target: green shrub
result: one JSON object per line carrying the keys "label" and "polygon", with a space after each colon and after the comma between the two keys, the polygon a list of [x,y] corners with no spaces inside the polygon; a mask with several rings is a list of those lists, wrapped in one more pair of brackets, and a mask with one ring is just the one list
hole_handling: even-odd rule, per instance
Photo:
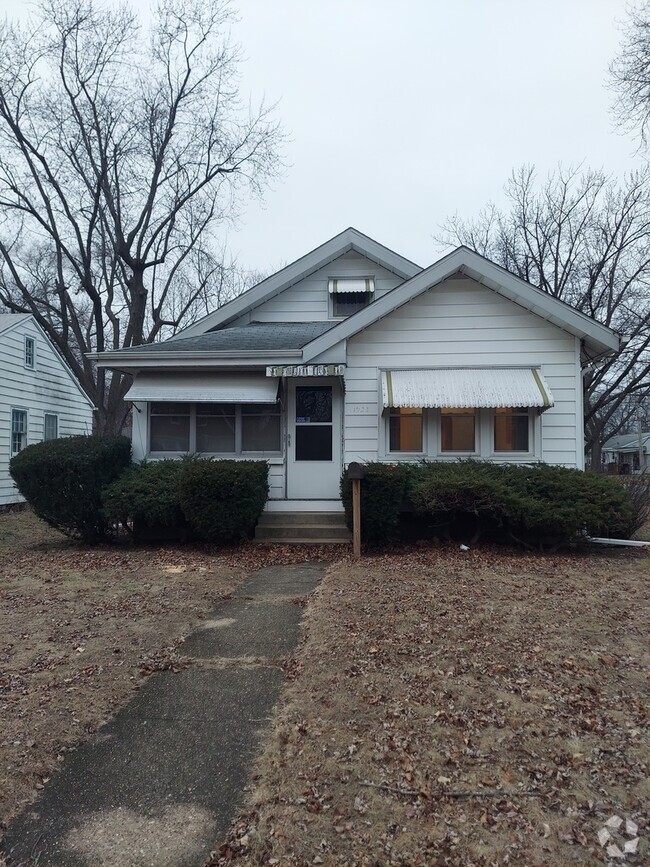
{"label": "green shrub", "polygon": [[108,521],[126,526],[132,521],[134,538],[138,538],[150,530],[183,530],[185,523],[180,503],[180,480],[185,464],[184,460],[160,460],[131,466],[117,479],[104,488],[102,497],[105,516]]}
{"label": "green shrub", "polygon": [[43,442],[28,446],[10,461],[10,472],[20,491],[37,515],[65,534],[88,541],[94,541],[103,537],[108,529],[108,524],[102,510],[101,492],[104,486],[115,479],[130,463],[130,441],[123,437],[76,436]]}
{"label": "green shrub", "polygon": [[198,460],[185,463],[180,482],[180,502],[186,521],[196,536],[212,541],[231,542],[251,535],[262,512],[268,496],[268,464],[264,461]]}
{"label": "green shrub", "polygon": [[[361,484],[361,535],[364,542],[372,544],[379,544],[399,538],[400,515],[405,509],[404,501],[409,485],[409,478],[415,467],[408,464],[387,464],[375,462],[365,465],[365,476]],[[344,472],[341,481],[341,496],[345,510],[347,526],[352,529],[352,485]]]}

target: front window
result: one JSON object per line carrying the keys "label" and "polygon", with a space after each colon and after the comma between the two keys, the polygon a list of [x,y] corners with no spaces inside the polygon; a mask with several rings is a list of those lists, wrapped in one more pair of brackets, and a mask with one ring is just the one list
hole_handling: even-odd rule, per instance
{"label": "front window", "polygon": [[495,409],[494,430],[494,452],[529,452],[529,412],[527,407],[503,407]]}
{"label": "front window", "polygon": [[50,413],[45,413],[44,418],[44,441],[55,440],[58,436],[58,415]]}
{"label": "front window", "polygon": [[150,420],[150,450],[156,452],[190,452],[190,405],[181,403],[153,403],[151,407]]}
{"label": "front window", "polygon": [[30,337],[25,337],[25,357],[24,361],[25,367],[30,369],[34,369],[35,365],[35,342],[34,338]]}
{"label": "front window", "polygon": [[280,404],[242,405],[241,410],[242,452],[266,452],[279,451],[281,446],[281,427]]}
{"label": "front window", "polygon": [[12,413],[11,440],[11,453],[14,455],[21,451],[27,444],[27,411],[14,409]]}
{"label": "front window", "polygon": [[442,408],[441,413],[441,452],[474,452],[476,447],[476,410],[464,408]]}
{"label": "front window", "polygon": [[389,428],[389,451],[394,452],[423,452],[423,408],[395,407],[390,409]]}
{"label": "front window", "polygon": [[204,453],[234,453],[236,448],[235,433],[236,418],[235,405],[231,404],[198,404],[196,410],[196,451]]}

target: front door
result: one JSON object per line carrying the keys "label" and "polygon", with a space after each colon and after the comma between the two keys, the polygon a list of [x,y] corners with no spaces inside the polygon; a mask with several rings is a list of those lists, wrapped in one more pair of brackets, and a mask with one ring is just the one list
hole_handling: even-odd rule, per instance
{"label": "front door", "polygon": [[287,498],[292,499],[340,499],[341,449],[341,391],[337,380],[309,382],[305,380],[289,381],[287,471]]}

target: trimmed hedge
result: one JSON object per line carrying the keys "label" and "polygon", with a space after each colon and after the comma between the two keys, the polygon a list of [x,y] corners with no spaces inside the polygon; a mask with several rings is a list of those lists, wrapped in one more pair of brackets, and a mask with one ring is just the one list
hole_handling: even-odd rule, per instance
{"label": "trimmed hedge", "polygon": [[11,459],[10,473],[21,493],[37,515],[49,524],[67,535],[91,542],[103,538],[109,526],[102,509],[102,487],[114,480],[131,462],[131,449],[129,440],[124,437],[75,436],[47,441],[28,446]]}
{"label": "trimmed hedge", "polygon": [[103,490],[104,513],[108,521],[125,526],[132,520],[134,538],[147,534],[147,531],[183,531],[186,524],[180,504],[180,480],[186,461],[172,459],[133,465]]}
{"label": "trimmed hedge", "polygon": [[195,535],[207,540],[222,542],[231,542],[251,535],[262,512],[268,496],[268,464],[264,461],[196,460],[184,464],[180,480],[180,504],[187,523]]}
{"label": "trimmed hedge", "polygon": [[[489,532],[492,538],[510,539],[541,550],[574,543],[583,534],[628,537],[633,530],[634,512],[629,495],[615,480],[570,469],[542,464],[529,466],[507,465],[469,460],[454,462],[425,462],[407,465],[368,464],[362,487],[362,538],[373,545],[413,536],[416,530],[422,535],[454,536],[475,542],[482,532]],[[342,494],[348,522],[352,521],[350,483],[343,479]]]}

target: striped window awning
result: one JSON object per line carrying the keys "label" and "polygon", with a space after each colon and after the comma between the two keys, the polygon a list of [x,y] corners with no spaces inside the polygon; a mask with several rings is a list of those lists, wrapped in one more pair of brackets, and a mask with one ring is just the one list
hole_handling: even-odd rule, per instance
{"label": "striped window awning", "polygon": [[328,284],[329,294],[341,293],[374,293],[374,278],[341,278],[329,279]]}
{"label": "striped window awning", "polygon": [[138,375],[124,398],[129,401],[237,403],[273,403],[277,401],[278,383],[260,374],[233,373],[215,374],[199,374],[195,373],[183,374],[174,373],[166,374],[151,374],[143,373]]}
{"label": "striped window awning", "polygon": [[343,376],[345,373],[346,364],[322,364],[320,365],[306,365],[270,366],[266,368],[266,377],[316,377]]}
{"label": "striped window awning", "polygon": [[382,376],[383,407],[475,408],[520,407],[538,407],[543,411],[553,406],[554,400],[551,391],[540,370],[533,368],[480,368],[466,369],[457,368],[383,371]]}

